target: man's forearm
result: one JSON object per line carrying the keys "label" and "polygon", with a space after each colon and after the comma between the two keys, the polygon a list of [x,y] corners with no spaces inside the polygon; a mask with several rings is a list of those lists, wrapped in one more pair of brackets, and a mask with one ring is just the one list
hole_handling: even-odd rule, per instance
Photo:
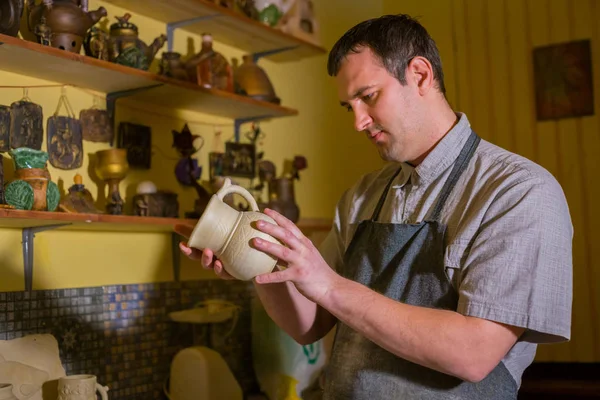
{"label": "man's forearm", "polygon": [[255,284],[254,286],[262,303],[270,317],[287,333],[300,344],[307,344],[312,343],[326,335],[331,329],[335,323],[335,318],[328,312],[302,295],[291,282],[284,282],[265,285]]}
{"label": "man's forearm", "polygon": [[464,316],[456,312],[415,306],[404,304],[381,295],[358,283],[341,278],[333,289],[320,301],[321,305],[341,321],[383,348],[400,357],[435,370],[469,381],[477,381],[483,379],[495,366],[512,344],[490,343],[483,329],[488,329],[490,322]]}

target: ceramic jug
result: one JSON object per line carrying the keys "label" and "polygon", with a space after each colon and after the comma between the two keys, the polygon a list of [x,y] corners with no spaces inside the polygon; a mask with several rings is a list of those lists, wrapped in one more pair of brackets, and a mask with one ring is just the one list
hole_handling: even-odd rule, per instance
{"label": "ceramic jug", "polygon": [[13,385],[11,384],[2,383],[1,385],[0,383],[0,400],[17,400],[18,398],[12,393]]}
{"label": "ceramic jug", "polygon": [[[232,184],[230,179],[226,178],[224,183],[220,190],[212,196],[207,206],[189,238],[188,246],[200,249],[211,249],[222,263],[225,270],[234,277],[241,280],[250,280],[261,274],[271,272],[277,263],[277,259],[268,254],[254,248],[251,244],[251,239],[257,237],[275,243],[279,243],[276,239],[258,230],[254,225],[257,220],[264,220],[275,224],[274,220],[265,214],[261,213],[255,200],[247,190],[240,186]],[[240,194],[249,204],[252,211],[241,212],[231,207],[223,201],[224,197],[233,193]]]}
{"label": "ceramic jug", "polygon": [[108,400],[108,394],[107,396],[108,387],[102,386],[97,383],[95,375],[73,375],[59,378],[58,383],[58,400],[96,400],[96,390],[100,393],[102,400]]}

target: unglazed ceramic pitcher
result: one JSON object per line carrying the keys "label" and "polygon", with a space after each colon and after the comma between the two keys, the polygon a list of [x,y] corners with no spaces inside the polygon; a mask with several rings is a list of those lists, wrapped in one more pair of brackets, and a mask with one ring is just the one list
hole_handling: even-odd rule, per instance
{"label": "unglazed ceramic pitcher", "polygon": [[58,400],[97,400],[96,391],[98,391],[101,395],[102,400],[108,400],[108,394],[107,396],[108,387],[102,386],[98,384],[95,375],[74,375],[70,376],[62,377],[58,380]]}
{"label": "unglazed ceramic pitcher", "polygon": [[[251,239],[257,237],[275,243],[279,243],[276,239],[258,230],[254,225],[256,220],[264,220],[275,224],[275,221],[265,214],[260,212],[255,200],[247,190],[240,186],[231,184],[231,180],[227,177],[222,187],[211,199],[189,238],[188,246],[200,249],[211,249],[222,263],[225,270],[234,277],[241,280],[249,280],[261,274],[271,272],[276,265],[277,259],[266,253],[256,249],[251,244]],[[252,211],[241,212],[231,207],[223,201],[224,197],[232,193],[238,193],[251,205]]]}

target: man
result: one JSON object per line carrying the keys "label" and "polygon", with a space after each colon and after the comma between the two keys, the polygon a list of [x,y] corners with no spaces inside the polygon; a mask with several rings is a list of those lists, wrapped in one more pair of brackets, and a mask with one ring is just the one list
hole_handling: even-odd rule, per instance
{"label": "man", "polygon": [[[341,104],[354,114],[356,129],[365,133],[388,165],[363,177],[338,202],[332,231],[319,252],[293,223],[271,210],[265,210],[278,224],[260,223],[257,228],[279,239],[285,246],[254,239],[255,247],[278,258],[287,267],[255,278],[255,287],[270,317],[299,343],[312,343],[337,326],[334,346],[326,378],[325,399],[516,399],[523,371],[533,360],[538,343],[569,340],[572,292],[572,228],[568,207],[560,185],[546,170],[528,160],[480,139],[471,129],[466,115],[454,112],[446,100],[441,61],[435,44],[421,24],[404,14],[365,21],[348,31],[330,51],[328,70],[336,78]],[[208,248],[200,255],[204,266],[227,278],[222,265]],[[201,254],[182,245],[182,250],[192,258]]]}

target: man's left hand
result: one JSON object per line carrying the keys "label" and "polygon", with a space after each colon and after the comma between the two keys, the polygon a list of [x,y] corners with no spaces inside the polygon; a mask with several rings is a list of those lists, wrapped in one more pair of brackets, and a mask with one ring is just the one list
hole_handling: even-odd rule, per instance
{"label": "man's left hand", "polygon": [[297,226],[284,216],[273,210],[265,209],[264,213],[272,218],[277,225],[264,221],[257,221],[258,229],[274,237],[285,245],[273,243],[256,238],[253,239],[253,243],[256,248],[277,258],[287,266],[279,271],[260,275],[255,278],[255,282],[259,284],[278,283],[288,281],[292,282],[303,295],[318,304],[320,300],[334,286],[336,281],[342,278],[329,267],[315,246],[301,231]]}

